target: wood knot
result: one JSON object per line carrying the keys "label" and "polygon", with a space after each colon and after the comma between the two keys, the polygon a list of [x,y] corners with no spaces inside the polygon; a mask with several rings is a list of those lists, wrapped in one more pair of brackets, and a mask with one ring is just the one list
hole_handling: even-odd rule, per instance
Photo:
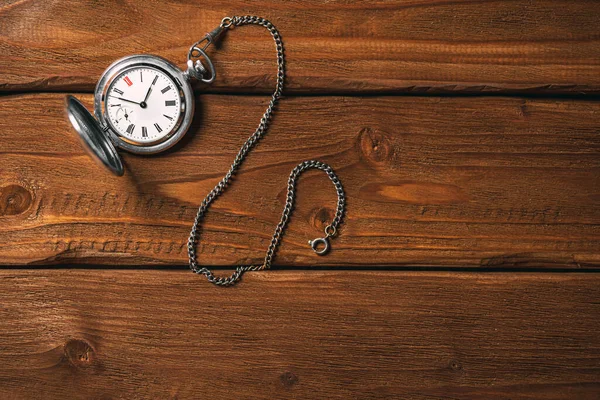
{"label": "wood knot", "polygon": [[359,132],[358,139],[358,143],[361,154],[373,162],[380,163],[388,161],[392,152],[392,147],[390,141],[386,135],[369,127],[365,127]]}
{"label": "wood knot", "polygon": [[72,365],[77,366],[86,366],[91,364],[94,360],[95,356],[95,352],[91,345],[84,340],[78,339],[71,339],[65,344],[64,349],[64,353],[66,358]]}
{"label": "wood knot", "polygon": [[285,387],[290,387],[294,385],[298,382],[298,377],[290,371],[287,371],[280,376],[280,380]]}
{"label": "wood knot", "polygon": [[329,224],[333,221],[335,214],[333,210],[324,207],[322,208],[318,208],[313,210],[311,214],[310,222],[312,226],[316,227],[317,229],[322,230]]}
{"label": "wood knot", "polygon": [[26,189],[18,185],[10,185],[0,189],[0,216],[17,215],[26,211],[32,203],[32,194]]}
{"label": "wood knot", "polygon": [[449,363],[449,368],[454,371],[458,371],[462,370],[462,365],[456,360],[451,360]]}

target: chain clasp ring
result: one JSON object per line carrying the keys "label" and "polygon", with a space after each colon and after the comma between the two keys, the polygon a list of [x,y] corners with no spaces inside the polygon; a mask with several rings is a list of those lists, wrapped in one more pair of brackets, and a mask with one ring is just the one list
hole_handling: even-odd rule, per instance
{"label": "chain clasp ring", "polygon": [[220,27],[223,28],[228,28],[232,26],[234,22],[234,18],[230,17],[224,17],[221,22]]}
{"label": "chain clasp ring", "polygon": [[[313,240],[309,240],[308,242],[314,252],[318,255],[322,255],[326,254],[329,250],[330,248],[329,241],[327,237],[322,237],[324,238],[318,238]],[[323,247],[323,248],[319,250],[320,245],[324,246]]]}
{"label": "chain clasp ring", "polygon": [[331,225],[327,225],[324,230],[327,238],[335,236],[337,234],[337,230],[336,228],[332,223]]}
{"label": "chain clasp ring", "polygon": [[[314,252],[318,255],[325,255],[330,249],[329,238],[335,236],[337,233],[337,228],[332,224],[326,226],[324,232],[325,230],[325,236],[322,238],[318,238],[313,240],[309,240],[308,242]],[[320,244],[324,247],[319,250]]]}

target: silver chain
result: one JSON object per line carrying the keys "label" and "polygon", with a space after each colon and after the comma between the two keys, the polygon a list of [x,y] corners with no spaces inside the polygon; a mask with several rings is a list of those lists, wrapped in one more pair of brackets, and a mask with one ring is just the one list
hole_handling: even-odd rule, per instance
{"label": "silver chain", "polygon": [[228,286],[238,282],[245,271],[256,271],[270,268],[274,258],[284,230],[293,208],[295,195],[295,185],[300,174],[309,169],[317,169],[325,172],[334,185],[338,198],[335,216],[331,224],[326,226],[324,237],[309,241],[309,244],[316,253],[320,255],[325,254],[329,249],[329,239],[337,234],[337,229],[343,218],[345,203],[345,194],[340,181],[330,166],[319,161],[310,160],[302,162],[293,169],[289,177],[286,203],[280,221],[276,227],[262,265],[256,265],[238,266],[233,274],[227,277],[217,277],[208,268],[199,266],[197,260],[196,247],[198,243],[200,223],[212,202],[222,194],[247,155],[265,133],[271,120],[273,111],[282,93],[285,75],[283,45],[280,34],[273,24],[264,18],[254,16],[224,17],[218,29],[228,29],[233,26],[252,24],[264,26],[271,34],[275,42],[277,54],[277,78],[276,87],[268,106],[256,130],[247,140],[240,149],[227,173],[215,187],[209,192],[200,205],[188,240],[188,252],[190,269],[195,273],[205,275],[210,283],[222,286]]}

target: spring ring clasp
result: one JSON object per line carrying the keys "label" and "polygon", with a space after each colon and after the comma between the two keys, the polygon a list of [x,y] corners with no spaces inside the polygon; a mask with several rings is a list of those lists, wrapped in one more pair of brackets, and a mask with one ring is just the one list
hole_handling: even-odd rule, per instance
{"label": "spring ring clasp", "polygon": [[[322,237],[324,238],[318,238],[313,240],[309,240],[308,242],[314,252],[318,255],[324,255],[328,252],[330,248],[329,241],[327,237]],[[321,244],[324,248],[318,249]]]}
{"label": "spring ring clasp", "polygon": [[[318,255],[325,255],[330,249],[329,238],[334,236],[337,234],[337,230],[334,224],[325,226],[325,236],[322,238],[318,238],[313,240],[309,240],[308,242],[314,252]],[[319,249],[320,245],[323,248]]]}

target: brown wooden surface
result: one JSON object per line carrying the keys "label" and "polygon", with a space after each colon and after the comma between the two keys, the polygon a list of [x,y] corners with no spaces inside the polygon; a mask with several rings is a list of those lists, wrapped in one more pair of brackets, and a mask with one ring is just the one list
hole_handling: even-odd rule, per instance
{"label": "brown wooden surface", "polygon": [[[258,14],[268,17],[281,29],[287,49],[289,78],[287,92],[362,92],[368,91],[413,92],[471,92],[523,91],[541,93],[599,93],[600,82],[600,3],[595,0],[481,1],[438,1],[416,0],[382,1],[325,1],[321,0],[267,1],[181,1],[143,0],[70,2],[61,0],[27,1],[3,1],[0,10],[0,91],[72,90],[91,91],[100,73],[117,58],[135,53],[156,53],[184,66],[188,47],[228,15]],[[226,37],[221,51],[211,51],[218,66],[219,78],[209,90],[218,91],[269,91],[274,84],[272,40],[259,28],[243,27]]]}
{"label": "brown wooden surface", "polygon": [[427,273],[403,272],[272,272],[247,274],[242,285],[229,289],[212,287],[185,271],[5,270],[0,272],[0,317],[5,331],[0,337],[0,396],[4,399],[44,398],[77,399],[171,399],[194,398],[219,399],[381,399],[596,399],[600,390],[599,281],[597,274]]}
{"label": "brown wooden surface", "polygon": [[[228,192],[216,202],[206,222],[200,256],[203,263],[217,265],[260,263],[284,205],[287,174],[303,159],[320,159],[334,166],[345,186],[348,200],[347,217],[328,257],[315,256],[306,241],[319,236],[334,214],[335,192],[324,174],[311,173],[300,179],[297,205],[275,264],[283,265],[379,266],[386,265],[585,268],[600,265],[600,119],[600,103],[568,100],[526,100],[511,98],[432,98],[376,97],[370,98],[305,97],[284,99],[268,136],[256,147]],[[259,115],[267,99],[261,97],[201,95],[194,130],[183,145],[166,155],[145,157],[123,154],[128,170],[124,178],[113,177],[87,157],[63,115],[63,94],[9,96],[0,99],[0,127],[2,134],[0,189],[0,264],[106,263],[111,264],[186,264],[186,239],[200,201],[226,171],[235,153],[253,127],[255,119],[239,118],[232,126],[231,115]],[[90,105],[91,95],[83,96]]]}
{"label": "brown wooden surface", "polygon": [[[206,1],[112,0],[6,0],[0,2],[0,399],[570,399],[600,399],[600,101],[600,2],[593,0],[380,0]],[[115,59],[135,53],[159,54],[183,67],[188,46],[216,25],[224,15],[258,14],[273,20],[285,39],[288,79],[284,97],[268,134],[250,156],[224,197],[215,203],[203,226],[199,262],[222,267],[261,262],[283,207],[287,175],[300,160],[319,159],[333,165],[347,192],[347,216],[327,258],[314,255],[307,245],[333,216],[334,190],[322,173],[310,172],[299,180],[298,202],[272,271],[247,274],[238,287],[219,289],[186,270],[185,242],[198,204],[222,176],[246,137],[254,130],[267,102],[266,94],[274,85],[273,41],[263,29],[244,26],[229,33],[219,49],[209,49],[219,74],[213,86],[201,87],[194,125],[184,141],[169,153],[146,158],[123,153],[127,173],[116,179],[91,161],[65,121],[63,99],[66,92],[91,92],[101,72]],[[78,94],[90,106],[92,96]]]}

